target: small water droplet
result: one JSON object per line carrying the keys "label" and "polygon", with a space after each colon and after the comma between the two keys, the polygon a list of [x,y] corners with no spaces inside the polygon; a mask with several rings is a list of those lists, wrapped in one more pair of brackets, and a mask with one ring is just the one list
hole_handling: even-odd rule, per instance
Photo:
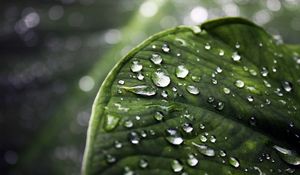
{"label": "small water droplet", "polygon": [[143,66],[137,61],[133,61],[131,67],[130,67],[132,72],[140,72],[142,70]]}
{"label": "small water droplet", "polygon": [[162,57],[157,53],[153,53],[151,58],[150,59],[153,63],[157,65],[161,64],[162,60]]}
{"label": "small water droplet", "polygon": [[164,117],[164,115],[160,112],[156,112],[154,116],[155,120],[160,121],[162,121]]}
{"label": "small water droplet", "polygon": [[247,98],[248,102],[253,102],[254,101],[254,97],[250,95],[248,95]]}
{"label": "small water droplet", "polygon": [[220,150],[219,153],[219,154],[221,157],[225,157],[226,156],[226,152],[224,150]]}
{"label": "small water droplet", "polygon": [[216,71],[217,73],[221,73],[223,71],[222,68],[218,67],[217,66]]}
{"label": "small water droplet", "polygon": [[261,75],[264,77],[267,77],[269,72],[267,68],[266,67],[262,67],[261,71]]}
{"label": "small water droplet", "polygon": [[238,49],[240,48],[240,44],[237,42],[236,41],[235,48]]}
{"label": "small water droplet", "polygon": [[156,95],[156,89],[154,87],[146,85],[139,85],[131,87],[124,86],[120,87],[122,88],[133,93],[144,96],[152,96]]}
{"label": "small water droplet", "polygon": [[140,140],[140,139],[137,133],[135,132],[130,132],[129,135],[129,139],[131,143],[136,145],[139,144]]}
{"label": "small water droplet", "polygon": [[254,69],[250,69],[249,72],[252,76],[256,76],[257,74],[257,73]]}
{"label": "small water droplet", "polygon": [[204,143],[207,141],[207,137],[204,135],[200,135],[200,141]]}
{"label": "small water droplet", "polygon": [[255,117],[253,116],[251,116],[249,120],[250,125],[255,126],[256,126],[257,121]]}
{"label": "small water droplet", "polygon": [[176,72],[176,76],[179,78],[184,78],[188,75],[189,71],[184,65],[179,65],[178,67],[177,65]]}
{"label": "small water droplet", "polygon": [[144,159],[140,159],[139,164],[140,167],[143,168],[147,168],[148,166],[148,161]]}
{"label": "small water droplet", "polygon": [[163,98],[167,98],[168,96],[168,95],[167,91],[163,91],[162,90],[161,95]]}
{"label": "small water droplet", "polygon": [[137,75],[137,79],[139,80],[143,80],[144,78],[144,76],[140,71]]}
{"label": "small water droplet", "polygon": [[197,165],[199,161],[198,160],[193,154],[188,154],[188,157],[187,162],[189,166],[193,167]]}
{"label": "small water droplet", "polygon": [[171,165],[173,172],[179,172],[183,170],[183,166],[181,164],[178,160],[173,160],[171,164]]}
{"label": "small water droplet", "polygon": [[210,79],[212,80],[212,84],[216,85],[217,83],[218,85],[218,81],[217,80],[213,78],[214,79]]}
{"label": "small water droplet", "polygon": [[200,145],[193,142],[192,143],[193,145],[198,148],[198,151],[202,154],[206,156],[211,157],[215,156],[215,151],[211,148],[207,147],[209,146],[204,145]]}
{"label": "small water droplet", "polygon": [[200,92],[198,88],[192,85],[190,85],[186,87],[186,89],[189,93],[194,95],[198,95]]}
{"label": "small water droplet", "polygon": [[133,127],[133,122],[131,120],[127,120],[124,122],[124,126],[127,128],[129,128]]}
{"label": "small water droplet", "polygon": [[287,92],[291,92],[293,88],[292,89],[293,86],[291,82],[287,81],[283,81],[282,84],[283,89]]}
{"label": "small water droplet", "polygon": [[106,131],[110,131],[116,128],[120,120],[120,117],[119,117],[112,115],[108,114],[106,117],[106,122],[105,129]]}
{"label": "small water droplet", "polygon": [[165,131],[167,131],[167,135],[168,135],[166,138],[166,140],[170,143],[174,145],[179,145],[183,143],[183,139],[179,134],[177,130],[172,128],[170,128]]}
{"label": "small water droplet", "polygon": [[215,109],[218,109],[216,110],[220,111],[224,109],[225,103],[221,101],[218,101],[215,107]]}
{"label": "small water droplet", "polygon": [[236,80],[235,82],[235,86],[239,88],[243,88],[245,84],[244,83],[242,80]]}
{"label": "small water droplet", "polygon": [[224,56],[224,50],[220,49],[219,52],[219,56]]}
{"label": "small water droplet", "polygon": [[230,94],[231,90],[228,88],[224,87],[223,90],[225,94]]}
{"label": "small water droplet", "polygon": [[207,103],[208,102],[209,103],[213,103],[215,99],[213,98],[215,97],[212,96],[208,97]]}
{"label": "small water droplet", "polygon": [[238,162],[237,158],[231,157],[229,159],[230,166],[231,165],[236,168],[238,168],[240,165],[239,160]]}
{"label": "small water droplet", "polygon": [[168,53],[170,52],[170,48],[167,44],[163,44],[162,49],[163,52]]}
{"label": "small water droplet", "polygon": [[155,72],[152,76],[152,80],[155,85],[159,87],[166,87],[170,84],[171,80],[169,76],[167,76],[164,72],[160,71]]}
{"label": "small water droplet", "polygon": [[206,50],[210,50],[211,49],[211,45],[208,43],[206,43],[204,47]]}
{"label": "small water droplet", "polygon": [[202,77],[197,76],[193,76],[191,77],[194,82],[200,82],[201,78]]}
{"label": "small water droplet", "polygon": [[106,155],[106,160],[108,163],[112,163],[116,162],[116,158],[114,156],[110,155]]}
{"label": "small water droplet", "polygon": [[212,135],[211,135],[209,140],[210,140],[211,143],[215,143],[216,141],[216,137]]}
{"label": "small water droplet", "polygon": [[123,85],[124,85],[125,81],[124,80],[120,80],[119,79],[118,84]]}
{"label": "small water droplet", "polygon": [[115,148],[119,149],[122,148],[122,143],[116,140],[114,143]]}
{"label": "small water droplet", "polygon": [[124,169],[124,171],[123,175],[135,175],[135,172],[131,170],[127,165]]}
{"label": "small water droplet", "polygon": [[190,123],[184,123],[182,127],[183,130],[187,133],[191,133],[193,130],[192,124]]}
{"label": "small water droplet", "polygon": [[235,51],[232,55],[233,62],[234,61],[240,61],[241,60],[241,56],[236,52]]}
{"label": "small water droplet", "polygon": [[205,125],[204,124],[200,124],[200,129],[203,129],[201,130],[205,129]]}

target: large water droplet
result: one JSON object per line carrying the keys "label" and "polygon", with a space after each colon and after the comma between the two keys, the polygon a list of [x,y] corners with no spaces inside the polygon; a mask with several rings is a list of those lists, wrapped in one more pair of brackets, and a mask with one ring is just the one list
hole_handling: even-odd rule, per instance
{"label": "large water droplet", "polygon": [[293,87],[291,82],[287,81],[283,81],[282,84],[283,89],[287,92],[291,92],[292,91],[292,87]]}
{"label": "large water droplet", "polygon": [[152,76],[152,80],[155,85],[159,87],[166,87],[170,84],[171,80],[169,76],[167,76],[164,72],[160,71],[155,72]]}
{"label": "large water droplet", "polygon": [[183,166],[181,164],[178,160],[173,160],[171,165],[173,172],[179,172],[183,170]]}
{"label": "large water droplet", "polygon": [[239,161],[237,161],[239,160],[233,157],[230,157],[229,160],[230,165],[231,165],[236,168],[238,168],[240,165]]}
{"label": "large water droplet", "polygon": [[140,140],[140,139],[137,133],[133,131],[134,132],[130,132],[129,135],[129,139],[131,143],[137,145],[135,144],[139,144]]}
{"label": "large water droplet", "polygon": [[107,116],[106,114],[106,122],[105,129],[106,131],[110,131],[116,128],[120,120],[120,117],[119,117],[112,115],[108,114]]}
{"label": "large water droplet", "polygon": [[162,58],[159,54],[155,53],[153,53],[151,58],[150,58],[153,63],[157,65],[161,64],[162,60]]}
{"label": "large water droplet", "polygon": [[156,95],[156,89],[154,87],[146,85],[139,85],[131,87],[124,86],[120,87],[122,88],[133,93],[144,96],[152,96]]}
{"label": "large water droplet", "polygon": [[240,61],[241,60],[241,56],[236,52],[235,51],[232,55],[233,62],[234,61]]}
{"label": "large water droplet", "polygon": [[236,80],[235,82],[235,86],[239,88],[243,88],[245,84],[244,83],[242,80]]}
{"label": "large water droplet", "polygon": [[291,165],[296,165],[296,166],[300,165],[300,156],[294,151],[281,147],[280,146],[274,145],[273,147],[279,154],[282,159],[287,163]]}
{"label": "large water droplet", "polygon": [[165,131],[167,131],[167,135],[168,135],[166,138],[166,140],[170,143],[174,145],[179,145],[183,143],[183,139],[179,134],[177,130],[172,128],[170,128]]}
{"label": "large water droplet", "polygon": [[161,112],[156,112],[154,116],[155,120],[159,121],[163,120],[164,116]]}
{"label": "large water droplet", "polygon": [[143,66],[137,61],[133,61],[131,67],[130,67],[132,72],[138,72],[142,70]]}
{"label": "large water droplet", "polygon": [[198,160],[193,154],[188,154],[188,157],[187,162],[189,166],[193,167],[197,165],[199,161]]}
{"label": "large water droplet", "polygon": [[178,67],[177,65],[176,72],[176,76],[179,78],[184,78],[188,75],[189,71],[184,65],[179,65]]}
{"label": "large water droplet", "polygon": [[197,87],[190,85],[186,87],[186,89],[190,94],[197,95],[200,93],[199,89]]}
{"label": "large water droplet", "polygon": [[167,44],[163,44],[162,49],[163,52],[168,53],[170,52],[170,48]]}
{"label": "large water droplet", "polygon": [[204,155],[210,157],[216,156],[215,155],[215,151],[211,148],[207,147],[209,146],[204,145],[200,145],[193,142],[192,143],[193,145],[197,147],[199,152]]}

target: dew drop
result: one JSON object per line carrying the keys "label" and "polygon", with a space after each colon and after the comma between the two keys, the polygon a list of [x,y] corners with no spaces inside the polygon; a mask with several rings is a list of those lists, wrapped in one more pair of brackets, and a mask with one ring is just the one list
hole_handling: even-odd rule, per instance
{"label": "dew drop", "polygon": [[204,47],[206,50],[210,50],[211,49],[211,45],[208,43],[206,43]]}
{"label": "dew drop", "polygon": [[250,95],[247,96],[247,101],[249,102],[253,102],[254,101],[254,97]]}
{"label": "dew drop", "polygon": [[148,161],[144,159],[140,159],[139,164],[140,167],[143,168],[147,168],[148,166]]}
{"label": "dew drop", "polygon": [[156,89],[154,87],[146,85],[139,85],[131,87],[124,86],[120,87],[122,88],[133,93],[144,96],[152,96],[156,95]]}
{"label": "dew drop", "polygon": [[215,110],[216,109],[219,111],[223,110],[225,105],[224,102],[220,101],[216,104]]}
{"label": "dew drop", "polygon": [[230,94],[231,90],[228,88],[224,87],[223,90],[225,94]]}
{"label": "dew drop", "polygon": [[106,160],[108,163],[112,163],[116,162],[116,158],[111,155],[106,155]]}
{"label": "dew drop", "polygon": [[116,140],[114,143],[115,148],[119,149],[122,148],[122,143]]}
{"label": "dew drop", "polygon": [[250,69],[249,72],[252,76],[256,76],[257,74],[257,73],[254,69]]}
{"label": "dew drop", "polygon": [[224,50],[220,49],[219,52],[219,56],[224,56]]}
{"label": "dew drop", "polygon": [[240,48],[240,44],[237,42],[236,41],[235,48],[238,49]]}
{"label": "dew drop", "polygon": [[207,141],[207,137],[203,135],[200,135],[200,141],[204,143]]}
{"label": "dew drop", "polygon": [[119,117],[112,115],[108,114],[106,117],[106,122],[105,129],[106,131],[110,131],[116,128],[117,127],[120,120],[120,117]]}
{"label": "dew drop", "polygon": [[234,61],[240,61],[241,60],[241,56],[236,52],[235,51],[232,55],[233,62]]}
{"label": "dew drop", "polygon": [[157,65],[161,64],[162,60],[162,58],[159,54],[155,53],[153,53],[151,58],[150,59],[153,63]]}
{"label": "dew drop", "polygon": [[216,85],[217,83],[218,85],[218,81],[217,80],[213,78],[212,80],[212,84]]}
{"label": "dew drop", "polygon": [[293,87],[291,82],[287,81],[283,81],[282,84],[283,89],[287,92],[291,92],[292,91],[292,87]]}
{"label": "dew drop", "polygon": [[244,83],[242,80],[236,80],[235,82],[235,86],[239,88],[243,88],[245,84]]}
{"label": "dew drop", "polygon": [[197,95],[200,93],[199,89],[197,87],[190,85],[186,87],[186,89],[190,94]]}
{"label": "dew drop", "polygon": [[120,80],[119,79],[118,84],[123,85],[124,85],[125,81],[124,80]]}
{"label": "dew drop", "polygon": [[183,143],[183,139],[179,134],[177,130],[172,128],[170,128],[165,131],[167,131],[167,135],[168,135],[166,138],[166,140],[170,143],[174,145],[179,145]]}
{"label": "dew drop", "polygon": [[206,156],[211,157],[215,156],[215,151],[207,146],[205,145],[200,145],[193,142],[192,143],[193,145],[198,148],[198,151],[202,154]]}
{"label": "dew drop", "polygon": [[156,112],[154,116],[154,119],[158,121],[162,121],[164,117],[164,115],[160,112]]}
{"label": "dew drop", "polygon": [[162,90],[161,95],[163,98],[167,98],[168,96],[168,95],[167,91],[163,91]]}
{"label": "dew drop", "polygon": [[137,75],[137,79],[139,80],[143,80],[144,78],[144,76],[140,71]]}
{"label": "dew drop", "polygon": [[166,87],[170,84],[171,80],[169,76],[167,76],[164,72],[160,71],[155,72],[152,76],[152,80],[155,85],[159,87]]}
{"label": "dew drop", "polygon": [[135,145],[139,144],[140,140],[140,139],[137,133],[135,132],[130,132],[129,135],[129,139],[131,143]]}
{"label": "dew drop", "polygon": [[173,160],[171,164],[171,165],[173,172],[179,172],[183,170],[183,166],[181,164],[178,160]]}
{"label": "dew drop", "polygon": [[193,167],[197,165],[199,161],[198,160],[193,154],[189,154],[188,157],[187,162],[189,166]]}
{"label": "dew drop", "polygon": [[127,128],[129,128],[133,127],[133,122],[131,120],[127,120],[124,122],[124,126]]}
{"label": "dew drop", "polygon": [[170,48],[167,44],[163,44],[162,49],[163,52],[168,53],[170,52]]}
{"label": "dew drop", "polygon": [[184,78],[188,75],[189,71],[184,65],[179,65],[178,67],[177,65],[176,72],[176,76],[179,78]]}
{"label": "dew drop", "polygon": [[205,125],[204,124],[200,124],[200,129],[203,129],[201,130],[205,129]]}
{"label": "dew drop", "polygon": [[190,123],[184,123],[182,127],[182,129],[185,131],[183,132],[190,133],[194,130],[193,129],[192,124]]}
{"label": "dew drop", "polygon": [[217,66],[216,71],[217,73],[221,73],[223,71],[222,68],[218,67]]}
{"label": "dew drop", "polygon": [[215,97],[212,96],[208,97],[207,102],[209,103],[213,103],[215,99],[213,98]]}
{"label": "dew drop", "polygon": [[221,157],[225,157],[226,156],[226,152],[224,150],[220,150],[219,153],[219,154]]}
{"label": "dew drop", "polygon": [[210,135],[210,139],[209,139],[211,143],[215,143],[216,141],[216,137],[212,135],[211,137]]}
{"label": "dew drop", "polygon": [[131,67],[130,67],[132,72],[140,72],[142,70],[143,66],[137,61],[133,61]]}
{"label": "dew drop", "polygon": [[238,168],[240,165],[239,161],[235,158],[234,157],[230,157],[229,160],[230,165],[231,165],[236,168]]}
{"label": "dew drop", "polygon": [[296,166],[300,165],[300,156],[295,152],[291,150],[275,145],[273,147],[279,154],[282,159],[287,163],[291,165],[295,165]]}
{"label": "dew drop", "polygon": [[269,72],[267,68],[266,67],[262,67],[261,71],[261,75],[264,77],[267,77]]}

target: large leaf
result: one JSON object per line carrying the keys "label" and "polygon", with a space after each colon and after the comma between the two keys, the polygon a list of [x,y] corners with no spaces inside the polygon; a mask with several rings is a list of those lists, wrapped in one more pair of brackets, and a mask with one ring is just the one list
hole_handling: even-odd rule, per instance
{"label": "large leaf", "polygon": [[237,18],[227,18],[208,22],[198,27],[179,27],[162,32],[150,38],[133,50],[115,66],[102,85],[94,103],[88,134],[86,149],[83,166],[83,174],[172,174],[176,173],[185,174],[299,174],[300,156],[300,126],[299,55],[298,46],[287,46],[274,39],[259,27],[245,20]]}

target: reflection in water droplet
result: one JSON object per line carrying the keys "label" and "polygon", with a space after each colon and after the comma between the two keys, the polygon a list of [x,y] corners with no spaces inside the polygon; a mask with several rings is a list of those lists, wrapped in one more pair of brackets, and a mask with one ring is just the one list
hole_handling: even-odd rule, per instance
{"label": "reflection in water droplet", "polygon": [[189,166],[193,167],[197,165],[199,161],[198,160],[193,154],[188,154],[188,157],[187,162]]}
{"label": "reflection in water droplet", "polygon": [[186,87],[186,89],[190,94],[197,95],[200,93],[199,89],[197,87],[190,85]]}
{"label": "reflection in water droplet", "polygon": [[233,62],[234,61],[240,61],[241,60],[241,56],[236,52],[235,51],[232,55]]}
{"label": "reflection in water droplet", "polygon": [[140,159],[139,164],[140,167],[143,168],[147,168],[148,166],[148,161],[144,159]]}
{"label": "reflection in water droplet", "polygon": [[170,49],[168,45],[167,44],[163,44],[162,49],[163,52],[168,53],[170,52]]}
{"label": "reflection in water droplet", "polygon": [[183,170],[183,167],[178,160],[173,160],[171,165],[173,172],[179,172]]}
{"label": "reflection in water droplet", "polygon": [[283,81],[282,84],[283,89],[287,92],[291,92],[292,90],[292,83],[288,81]]}
{"label": "reflection in water droplet", "polygon": [[140,140],[140,139],[137,133],[133,131],[134,132],[130,132],[129,135],[129,139],[131,143],[137,145],[135,144],[139,144]]}
{"label": "reflection in water droplet", "polygon": [[132,72],[138,72],[142,70],[143,66],[137,61],[133,61],[131,67],[130,67]]}
{"label": "reflection in water droplet", "polygon": [[273,147],[279,154],[282,159],[287,163],[291,165],[296,165],[296,166],[300,165],[300,156],[294,151],[281,147],[280,146],[274,145]]}
{"label": "reflection in water droplet", "polygon": [[178,67],[177,65],[176,72],[176,76],[179,78],[184,78],[188,75],[189,71],[184,65],[179,65]]}
{"label": "reflection in water droplet", "polygon": [[236,80],[235,82],[235,86],[239,88],[243,88],[245,84],[244,83],[242,80]]}
{"label": "reflection in water droplet", "polygon": [[198,151],[202,154],[206,156],[211,157],[215,156],[215,151],[207,146],[205,145],[200,145],[193,142],[192,143],[193,145],[198,148]]}
{"label": "reflection in water droplet", "polygon": [[159,54],[155,53],[153,53],[151,58],[150,58],[153,63],[157,65],[161,64],[162,60],[162,58]]}
{"label": "reflection in water droplet", "polygon": [[192,124],[190,123],[184,123],[182,127],[183,130],[187,133],[191,133],[193,130]]}
{"label": "reflection in water droplet", "polygon": [[155,120],[159,121],[163,120],[164,116],[161,112],[156,112],[154,116]]}
{"label": "reflection in water droplet", "polygon": [[234,157],[230,157],[229,160],[230,165],[231,165],[236,168],[238,168],[240,165],[239,161],[235,158]]}
{"label": "reflection in water droplet", "polygon": [[183,139],[179,134],[177,130],[172,128],[170,128],[165,131],[167,131],[167,135],[168,135],[166,138],[166,140],[170,143],[174,145],[179,145],[183,143]]}
{"label": "reflection in water droplet", "polygon": [[155,85],[159,87],[166,87],[170,84],[171,80],[169,76],[167,76],[164,72],[160,71],[155,72],[152,76],[152,80]]}
{"label": "reflection in water droplet", "polygon": [[139,85],[131,87],[123,86],[121,88],[136,94],[144,96],[152,96],[156,95],[156,89],[154,87],[146,85]]}

